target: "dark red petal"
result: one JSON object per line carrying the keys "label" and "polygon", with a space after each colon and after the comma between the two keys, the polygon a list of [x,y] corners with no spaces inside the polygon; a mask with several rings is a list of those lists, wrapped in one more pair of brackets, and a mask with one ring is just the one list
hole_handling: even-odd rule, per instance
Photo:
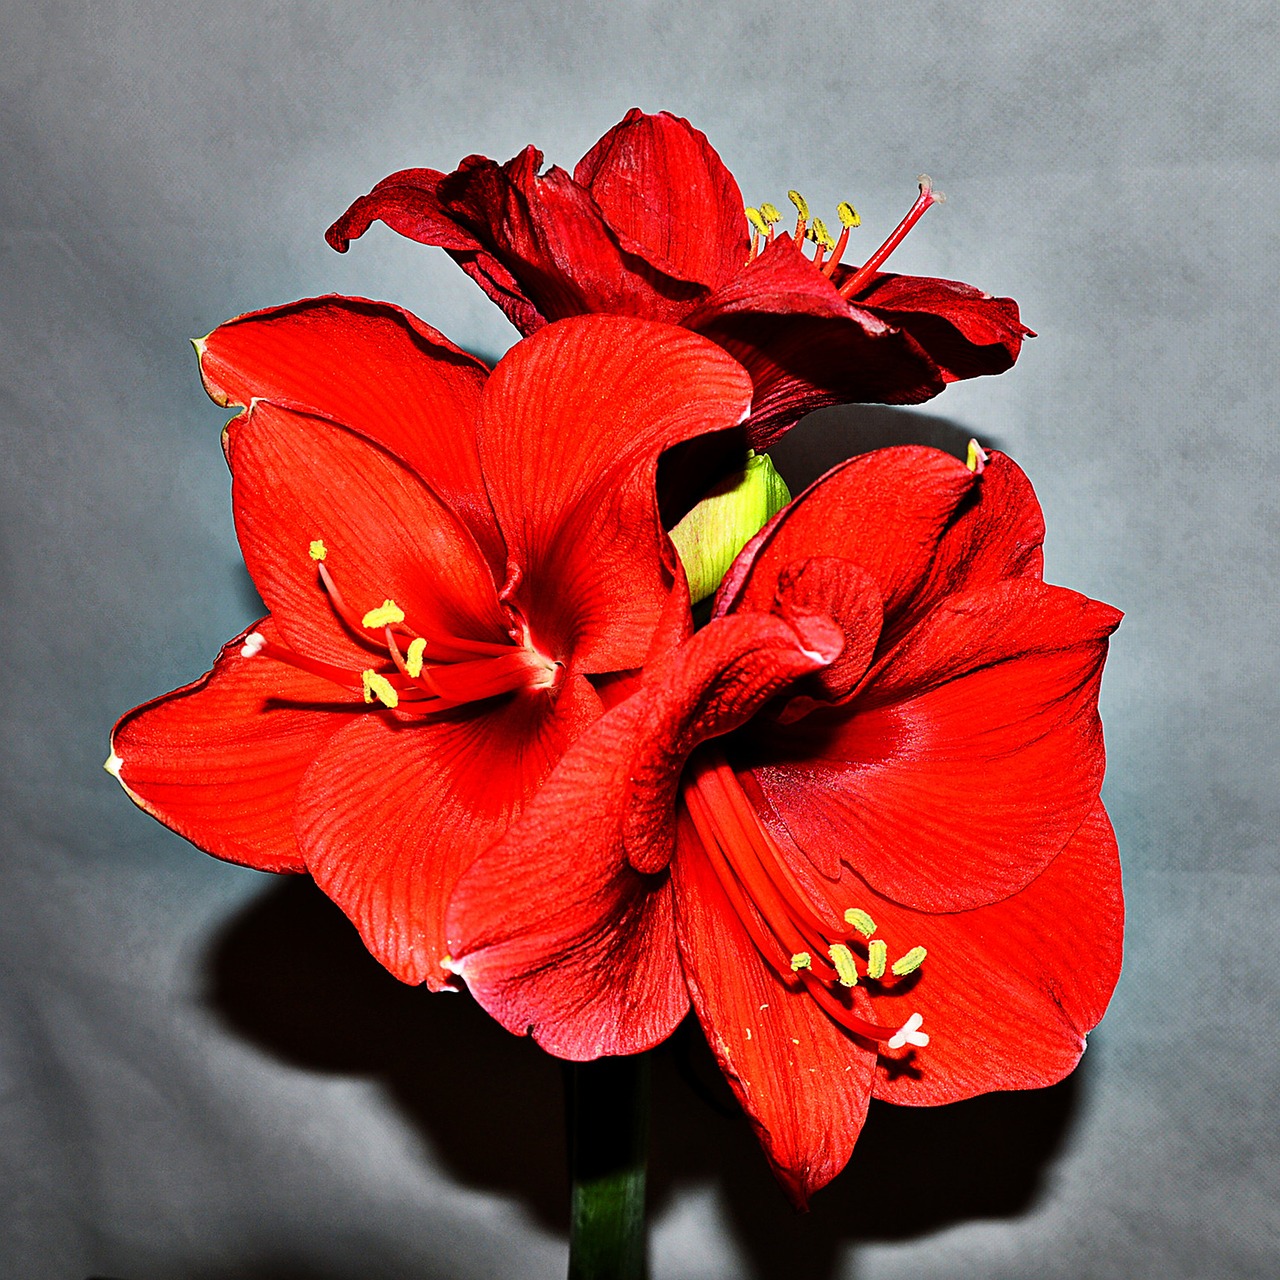
{"label": "dark red petal", "polygon": [[641,665],[672,586],[673,553],[658,516],[654,482],[659,454],[671,444],[739,423],[749,403],[750,382],[740,367],[710,342],[683,330],[626,317],[581,317],[548,327],[513,348],[498,366],[483,394],[481,452],[486,481],[511,560],[523,576],[514,591],[542,651],[560,659],[572,653],[578,670],[598,673]]}
{"label": "dark red petal", "polygon": [[237,530],[250,574],[288,642],[302,654],[343,665],[359,664],[361,653],[335,615],[308,551],[311,540],[323,541],[328,553],[324,563],[357,619],[390,597],[405,611],[408,626],[469,638],[499,641],[507,639],[490,568],[466,525],[403,464],[368,440],[341,427],[260,401],[232,425],[233,501]]}
{"label": "dark red petal", "polygon": [[489,372],[484,365],[410,313],[387,304],[334,296],[306,300],[236,318],[216,329],[199,344],[201,374],[209,395],[224,406],[249,406],[254,398],[338,423],[391,451],[455,509],[465,513],[473,530],[491,545],[497,540],[480,477],[476,432],[480,396]]}
{"label": "dark red petal", "polygon": [[753,772],[795,841],[825,874],[834,877],[842,860],[888,897],[926,911],[965,910],[1004,898],[1024,887],[1047,866],[1094,807],[1105,761],[1096,698],[1109,633],[1119,621],[1117,611],[1067,590],[1024,578],[945,602],[879,663],[850,702],[753,736],[760,765]]}
{"label": "dark red petal", "polygon": [[853,301],[911,336],[936,364],[947,382],[1004,372],[1016,361],[1024,337],[1035,335],[1020,321],[1018,305],[1012,298],[995,297],[967,284],[943,279],[886,274],[875,277]]}
{"label": "dark red petal", "polygon": [[924,945],[929,953],[907,993],[871,997],[877,1020],[898,1026],[912,1010],[922,1013],[931,1044],[912,1053],[908,1071],[890,1059],[906,1055],[884,1050],[875,1089],[876,1096],[897,1103],[920,1106],[947,1103],[991,1090],[1040,1087],[1057,1082],[1074,1067],[1085,1047],[1085,1034],[1100,1021],[1119,975],[1122,949],[1123,903],[1116,843],[1105,812],[1099,803],[1055,860],[1022,891],[1004,901],[969,912],[933,915],[911,911],[873,894],[860,904],[872,915],[890,946],[890,960],[912,945]]}
{"label": "dark red petal", "polygon": [[689,990],[708,1041],[756,1132],[780,1180],[799,1208],[846,1165],[865,1118],[876,1059],[875,1051],[842,1031],[804,992],[789,990],[759,956],[747,932],[726,899],[701,847],[682,830],[680,849],[672,865],[676,896],[676,924]]}
{"label": "dark red petal", "polygon": [[[141,808],[202,849],[218,857],[267,871],[301,871],[305,867],[292,830],[294,801],[300,779],[327,742],[361,704],[329,682],[262,655],[244,659],[240,652],[246,632],[223,647],[211,671],[191,684],[134,709],[120,719],[112,734],[112,769],[129,795]],[[280,638],[269,617],[251,627],[272,642]]]}
{"label": "dark red petal", "polygon": [[545,693],[525,693],[440,717],[406,722],[381,714],[366,715],[335,737],[303,780],[297,806],[297,836],[313,878],[355,923],[371,953],[401,980],[438,989],[447,984],[444,913],[456,880],[480,852],[498,837],[557,761],[578,721],[598,718],[601,703],[586,682],[570,680],[554,705]]}
{"label": "dark red petal", "polygon": [[637,874],[623,855],[621,832],[635,703],[629,702],[609,713],[577,742],[505,837],[479,858],[457,885],[448,921],[455,965],[482,1006],[513,1033],[530,1033],[548,1052],[573,1060],[640,1052],[666,1039],[687,1011],[688,1003],[676,948],[669,876]]}
{"label": "dark red petal", "polygon": [[742,198],[738,185],[706,138],[686,120],[666,112],[648,115],[633,107],[620,123],[606,133],[576,166],[573,180],[589,193],[624,246],[638,252],[669,275],[715,287],[736,275],[747,261],[749,242]]}
{"label": "dark red petal", "polygon": [[725,346],[751,372],[756,389],[748,432],[752,448],[767,449],[806,413],[828,405],[855,402],[920,403],[941,392],[946,382],[941,372],[912,336],[869,310],[848,303],[789,237],[779,237],[735,278],[689,313],[682,322]]}
{"label": "dark red petal", "polygon": [[518,289],[547,321],[593,312],[644,316],[674,322],[706,293],[705,286],[675,278],[620,242],[589,193],[557,166],[540,175],[542,155],[530,146],[503,166],[473,156],[439,184],[438,195],[443,208],[472,232],[511,275]]}
{"label": "dark red petal", "polygon": [[[337,252],[347,252],[351,240],[359,237],[378,219],[400,234],[419,243],[442,247],[470,275],[522,333],[532,333],[546,321],[521,290],[513,275],[485,246],[489,243],[467,227],[457,213],[442,207],[437,190],[447,175],[431,169],[418,168],[399,171],[380,181],[367,195],[357,199],[326,233],[326,239]],[[493,165],[487,158],[474,156],[464,160],[461,169],[475,164]]]}

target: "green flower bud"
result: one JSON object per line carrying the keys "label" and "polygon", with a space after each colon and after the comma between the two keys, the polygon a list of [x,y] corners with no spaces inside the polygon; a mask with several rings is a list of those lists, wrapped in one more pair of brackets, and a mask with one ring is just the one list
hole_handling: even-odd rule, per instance
{"label": "green flower bud", "polygon": [[710,491],[670,532],[688,579],[692,604],[711,596],[739,552],[769,519],[790,501],[791,495],[768,456],[749,451],[745,467]]}

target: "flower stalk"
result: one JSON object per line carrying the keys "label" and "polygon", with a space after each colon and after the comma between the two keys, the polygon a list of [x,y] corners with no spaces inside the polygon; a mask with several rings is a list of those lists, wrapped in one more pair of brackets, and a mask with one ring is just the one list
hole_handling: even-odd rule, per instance
{"label": "flower stalk", "polygon": [[570,1064],[566,1076],[571,1189],[571,1215],[569,1280],[646,1280],[648,1271],[645,1201],[650,1092],[648,1055],[637,1055]]}

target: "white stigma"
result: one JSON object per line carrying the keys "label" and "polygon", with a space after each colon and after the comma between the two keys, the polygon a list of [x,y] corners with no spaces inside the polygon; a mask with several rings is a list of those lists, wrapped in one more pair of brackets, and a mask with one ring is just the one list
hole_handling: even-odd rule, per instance
{"label": "white stigma", "polygon": [[248,634],[245,638],[240,651],[241,657],[250,658],[255,656],[266,646],[267,640],[262,634],[255,631]]}
{"label": "white stigma", "polygon": [[920,1030],[923,1023],[923,1016],[917,1012],[912,1014],[906,1022],[887,1043],[889,1048],[896,1049],[909,1045],[923,1048],[929,1044],[930,1036]]}

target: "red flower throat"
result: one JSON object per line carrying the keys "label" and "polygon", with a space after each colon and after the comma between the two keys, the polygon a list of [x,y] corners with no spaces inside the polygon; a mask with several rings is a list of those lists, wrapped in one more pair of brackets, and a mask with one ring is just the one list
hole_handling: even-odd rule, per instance
{"label": "red flower throat", "polygon": [[374,652],[385,645],[388,657],[359,672],[298,654],[286,645],[272,643],[256,630],[247,636],[241,650],[242,657],[268,656],[332,682],[346,690],[361,690],[366,703],[380,702],[387,707],[423,715],[522,689],[556,691],[564,678],[565,664],[542,655],[532,643],[527,622],[508,598],[516,582],[516,575],[498,595],[510,622],[511,641],[500,643],[418,630],[408,625],[403,611],[392,598],[361,616],[349,608],[325,563],[327,553],[323,540],[310,543],[310,554],[316,565],[320,582],[337,617],[357,641]]}
{"label": "red flower throat", "polygon": [[[821,917],[812,906],[813,896],[801,884],[757,815],[758,806],[768,805],[762,794],[749,800],[739,778],[719,750],[705,746],[690,759],[680,793],[686,814],[729,903],[764,961],[791,992],[807,992],[836,1024],[869,1041],[886,1041],[889,1048],[926,1047],[930,1037],[919,1029],[924,1019],[914,1012],[900,1028],[875,1024],[856,1015],[850,1006],[848,992],[863,978],[888,991],[921,968],[926,949],[915,946],[889,965],[886,942],[875,938],[876,923],[864,910],[852,906],[844,912],[844,929]],[[866,970],[860,974],[856,963],[860,958]]]}

